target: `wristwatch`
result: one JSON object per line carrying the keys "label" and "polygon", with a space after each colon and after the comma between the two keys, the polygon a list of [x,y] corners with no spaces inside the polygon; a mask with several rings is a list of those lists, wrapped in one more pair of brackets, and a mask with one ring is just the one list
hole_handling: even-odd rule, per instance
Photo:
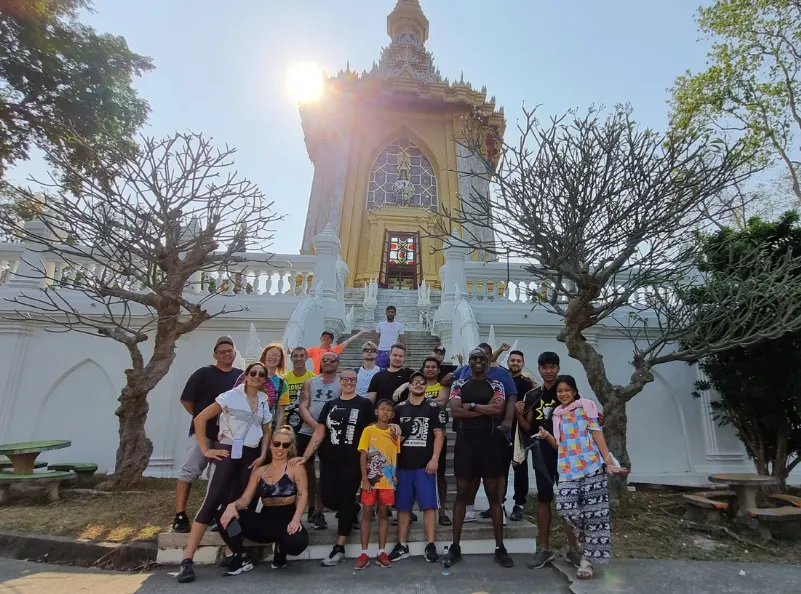
{"label": "wristwatch", "polygon": [[468,405],[470,410],[474,410],[476,407],[476,403],[474,402],[472,402]]}

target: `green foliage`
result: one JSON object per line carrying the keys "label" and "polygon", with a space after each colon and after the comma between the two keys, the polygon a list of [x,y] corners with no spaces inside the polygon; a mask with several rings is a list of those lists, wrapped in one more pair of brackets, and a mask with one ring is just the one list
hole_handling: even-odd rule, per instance
{"label": "green foliage", "polygon": [[[801,378],[797,375],[801,366],[801,332],[794,332],[746,347],[738,347],[709,356],[698,364],[709,380],[697,384],[696,397],[703,390],[714,389],[720,398],[712,403],[713,414],[720,424],[732,426],[754,460],[758,471],[785,479],[801,454]],[[702,240],[703,260],[698,266],[711,275],[711,282],[724,277],[727,282],[748,282],[748,272],[743,270],[731,271],[732,256],[752,250],[754,246],[762,246],[766,258],[779,259],[788,255],[801,253],[801,229],[798,225],[799,217],[795,212],[788,212],[775,223],[752,219],[744,230],[736,231],[727,228]],[[793,279],[801,288],[801,273],[796,272]],[[702,289],[697,295],[702,302],[705,293]],[[801,291],[797,297],[801,308]]]}
{"label": "green foliage", "polygon": [[135,146],[131,138],[147,118],[149,108],[132,87],[132,78],[152,69],[151,60],[130,51],[124,38],[97,32],[78,21],[79,10],[91,8],[91,0],[4,0],[0,5],[0,179],[10,164],[28,158],[31,148],[37,146],[47,154],[56,149],[66,154],[72,164],[88,170],[97,166],[95,151],[131,151]]}
{"label": "green foliage", "polygon": [[798,104],[801,99],[799,76],[801,69],[801,4],[796,0],[716,0],[711,6],[699,8],[698,21],[700,30],[714,41],[708,56],[708,69],[698,73],[687,72],[677,79],[672,90],[671,123],[676,130],[707,130],[714,134],[734,134],[742,138],[756,159],[764,165],[780,160],[791,175],[795,196],[801,201],[801,186],[799,182],[799,164],[794,139],[801,130],[801,121]]}

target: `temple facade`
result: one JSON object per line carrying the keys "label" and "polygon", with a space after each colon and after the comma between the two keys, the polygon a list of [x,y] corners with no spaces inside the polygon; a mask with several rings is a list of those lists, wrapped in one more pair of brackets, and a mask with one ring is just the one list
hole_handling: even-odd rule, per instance
{"label": "temple facade", "polygon": [[[438,271],[443,264],[442,241],[434,238],[450,226],[444,213],[469,210],[471,201],[486,199],[489,188],[469,173],[484,172],[494,139],[503,135],[505,122],[502,109],[496,109],[494,97],[488,99],[486,87],[476,91],[463,77],[454,83],[441,75],[425,45],[429,35],[429,22],[417,0],[400,0],[387,18],[387,32],[391,40],[369,72],[353,73],[349,67],[325,81],[323,94],[318,100],[300,105],[306,148],[315,168],[301,252],[311,254],[313,238],[329,224],[342,242],[342,258],[348,267],[346,286],[361,287],[375,279],[382,288],[417,288],[423,281],[436,288],[439,284]],[[485,139],[480,156],[466,146],[465,135],[468,126],[472,139],[478,129]],[[485,230],[474,230],[484,245],[492,244],[492,234]],[[486,259],[483,249],[472,255],[476,259]]]}

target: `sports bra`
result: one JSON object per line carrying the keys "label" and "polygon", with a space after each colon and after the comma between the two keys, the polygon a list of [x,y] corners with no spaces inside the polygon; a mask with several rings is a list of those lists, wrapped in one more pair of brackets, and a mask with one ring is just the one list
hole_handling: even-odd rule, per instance
{"label": "sports bra", "polygon": [[263,499],[268,498],[282,498],[295,496],[298,492],[295,484],[287,474],[287,468],[285,465],[284,474],[276,483],[270,484],[265,482],[263,476],[260,478],[257,490],[257,496]]}

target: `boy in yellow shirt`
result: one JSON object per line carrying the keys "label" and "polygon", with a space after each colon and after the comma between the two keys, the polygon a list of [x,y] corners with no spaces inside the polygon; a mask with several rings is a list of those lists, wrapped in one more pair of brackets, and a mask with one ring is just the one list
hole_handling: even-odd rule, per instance
{"label": "boy in yellow shirt", "polygon": [[399,425],[391,424],[394,414],[394,406],[390,400],[381,400],[376,411],[376,423],[365,428],[361,436],[358,449],[361,453],[361,463],[362,483],[361,502],[363,506],[361,524],[361,537],[362,551],[355,564],[355,570],[365,569],[369,563],[368,547],[373,511],[378,504],[379,540],[379,547],[376,564],[382,567],[391,567],[392,564],[385,550],[389,528],[388,511],[395,501],[395,492],[397,456],[400,450],[400,439],[401,431]]}

